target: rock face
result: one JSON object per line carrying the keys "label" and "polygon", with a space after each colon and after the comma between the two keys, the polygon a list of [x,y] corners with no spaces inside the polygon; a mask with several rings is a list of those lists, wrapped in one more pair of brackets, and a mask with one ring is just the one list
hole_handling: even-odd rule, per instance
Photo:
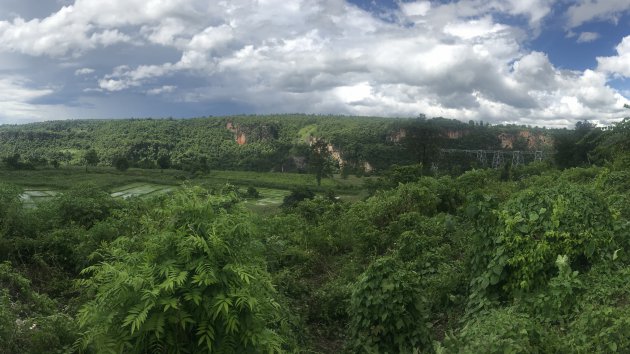
{"label": "rock face", "polygon": [[345,161],[343,159],[340,151],[335,149],[333,145],[329,143],[327,146],[327,149],[331,156],[333,160],[335,160],[339,165],[339,167],[343,167],[345,165]]}
{"label": "rock face", "polygon": [[237,132],[236,136],[236,140],[237,144],[241,145],[245,145],[247,141],[246,135],[242,132]]}
{"label": "rock face", "polygon": [[256,124],[236,124],[230,121],[226,122],[226,129],[233,133],[234,135],[235,142],[240,145],[244,145],[249,142],[268,141],[274,140],[278,138],[278,127],[273,124],[264,124],[260,125]]}
{"label": "rock face", "polygon": [[[375,171],[374,166],[368,161],[355,162],[355,163],[345,160],[341,151],[336,148],[333,144],[329,143],[327,145],[327,149],[330,154],[331,158],[339,165],[339,168],[348,167],[358,168],[362,169],[366,173],[371,173]],[[399,141],[406,136],[406,132],[402,130],[390,137],[398,137]],[[319,138],[313,136],[307,137],[308,146],[312,146]]]}
{"label": "rock face", "polygon": [[[460,145],[467,146],[475,143],[477,135],[481,139],[491,140],[496,137],[492,146],[497,149],[500,142],[500,149],[525,150],[547,150],[552,148],[553,142],[550,132],[539,129],[530,129],[510,126],[506,127],[489,127],[484,131],[477,131],[478,128],[465,126],[459,127],[450,126],[442,129],[439,133],[445,146],[454,145]],[[238,145],[255,144],[261,142],[268,142],[280,139],[281,125],[273,122],[262,124],[227,121],[225,127],[233,136],[234,140]],[[340,168],[348,168],[372,174],[375,170],[373,161],[363,160],[357,161],[344,155],[343,151],[331,143],[327,143],[326,148],[332,159],[337,163]],[[413,136],[413,131],[397,126],[379,137],[392,144],[401,144]],[[299,170],[306,169],[306,156],[286,156],[290,165]],[[305,134],[300,134],[300,143],[311,146],[321,138],[317,136],[312,131]],[[462,139],[461,143],[453,141]],[[452,140],[449,144],[448,140]]]}
{"label": "rock face", "polygon": [[[340,151],[334,147],[331,143],[327,143],[327,151],[329,152],[332,159],[339,164],[339,167],[344,167],[342,166],[346,165],[346,161],[343,159],[341,151]],[[307,140],[309,146],[312,146],[319,138],[313,136],[309,136]]]}
{"label": "rock face", "polygon": [[[502,148],[507,149],[522,149],[524,148],[528,150],[542,150],[551,147],[553,143],[552,139],[548,136],[544,134],[526,130],[522,130],[515,134],[505,133],[499,134],[498,138],[500,139]],[[520,143],[519,146],[514,146]]]}
{"label": "rock face", "polygon": [[232,122],[228,121],[226,124],[226,129],[234,133],[238,132],[237,131],[237,129]]}
{"label": "rock face", "polygon": [[391,133],[387,136],[387,140],[392,142],[397,143],[401,142],[407,135],[407,131],[404,129],[400,129]]}
{"label": "rock face", "polygon": [[233,133],[235,137],[235,142],[236,140],[237,144],[242,145],[246,144],[247,140],[245,133],[240,130],[238,125],[236,125],[229,121],[226,124],[226,129]]}
{"label": "rock face", "polygon": [[446,132],[446,136],[450,139],[459,139],[465,136],[468,132],[469,131],[459,130],[450,130]]}

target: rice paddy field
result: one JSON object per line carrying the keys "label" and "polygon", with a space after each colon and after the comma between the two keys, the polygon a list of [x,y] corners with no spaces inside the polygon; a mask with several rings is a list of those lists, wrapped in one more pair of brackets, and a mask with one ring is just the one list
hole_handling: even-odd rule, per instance
{"label": "rice paddy field", "polygon": [[161,185],[156,184],[144,183],[134,183],[115,188],[111,192],[111,196],[115,198],[122,198],[124,199],[132,197],[149,197],[168,193],[173,191],[180,187],[177,186]]}
{"label": "rice paddy field", "polygon": [[24,190],[20,198],[26,207],[33,207],[39,202],[49,198],[53,197],[59,193],[59,191],[49,190],[42,190],[28,189]]}
{"label": "rice paddy field", "polygon": [[80,187],[89,188],[97,188],[107,191],[112,197],[125,199],[134,197],[145,198],[166,194],[181,188],[182,184],[199,185],[210,188],[219,188],[227,183],[233,184],[243,190],[251,186],[258,190],[261,198],[245,200],[245,206],[251,210],[263,214],[272,213],[276,211],[292,188],[304,186],[321,191],[332,189],[336,191],[342,200],[351,201],[359,200],[363,193],[362,185],[365,179],[352,176],[346,179],[337,178],[322,179],[322,187],[316,187],[314,176],[306,174],[233,171],[213,171],[205,175],[192,178],[182,171],[170,170],[166,171],[133,169],[123,172],[108,167],[92,168],[86,172],[84,168],[68,168],[22,171],[0,170],[0,183],[9,183],[23,188],[21,199],[26,207],[34,207],[40,202],[53,197],[68,189]]}

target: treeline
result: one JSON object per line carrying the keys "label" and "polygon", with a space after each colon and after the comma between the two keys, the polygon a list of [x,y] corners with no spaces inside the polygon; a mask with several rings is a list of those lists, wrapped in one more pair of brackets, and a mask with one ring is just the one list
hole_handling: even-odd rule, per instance
{"label": "treeline", "polygon": [[[513,126],[490,126],[472,122],[467,123],[440,118],[393,119],[385,118],[292,115],[275,116],[255,116],[213,117],[181,120],[167,119],[100,120],[56,121],[15,126],[0,126],[0,154],[9,168],[34,168],[38,166],[90,165],[84,156],[92,150],[98,157],[97,165],[146,168],[176,168],[193,172],[214,169],[265,171],[308,171],[309,165],[310,147],[314,141],[321,140],[330,145],[336,171],[351,174],[360,174],[386,170],[392,164],[422,163],[427,168],[440,157],[437,151],[441,148],[478,149],[503,149],[507,138],[509,150],[551,149],[551,143],[535,139],[550,136],[550,130]],[[459,172],[474,166],[474,161],[457,161]]]}

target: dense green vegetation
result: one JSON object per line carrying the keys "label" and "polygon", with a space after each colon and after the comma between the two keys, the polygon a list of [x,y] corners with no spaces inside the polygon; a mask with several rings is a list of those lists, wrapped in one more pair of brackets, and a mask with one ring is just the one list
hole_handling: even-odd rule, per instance
{"label": "dense green vegetation", "polygon": [[[624,353],[630,351],[630,153],[628,120],[606,130],[582,122],[576,130],[557,132],[556,160],[496,169],[473,169],[458,175],[423,168],[434,159],[435,147],[417,142],[383,145],[417,152],[417,158],[390,165],[374,178],[341,177],[323,178],[318,188],[316,174],[211,170],[201,171],[124,169],[102,166],[102,148],[92,146],[100,157],[97,166],[78,160],[75,166],[25,168],[26,161],[5,160],[0,188],[0,353],[256,353],[260,352],[355,353]],[[117,198],[111,195],[150,181],[174,188],[142,198]],[[26,187],[48,187],[60,191],[27,208],[20,198]],[[285,203],[274,211],[250,206],[277,190],[286,190],[273,196]],[[313,123],[310,117],[299,117],[309,123],[296,131],[308,136],[329,118]],[[62,126],[90,126],[88,122],[54,122]],[[336,196],[343,191],[356,195],[352,201]],[[122,126],[152,123],[145,120],[123,122]],[[116,122],[93,123],[116,129]],[[139,160],[125,157],[135,167]],[[185,121],[164,121],[175,125]]]}
{"label": "dense green vegetation", "polygon": [[466,124],[459,121],[436,118],[399,119],[296,115],[274,116],[240,116],[216,118],[212,117],[181,120],[162,119],[56,121],[15,126],[0,126],[0,155],[8,166],[14,169],[31,169],[40,166],[84,166],[88,171],[91,166],[114,166],[121,170],[131,167],[150,169],[176,168],[193,174],[206,173],[212,170],[232,170],[294,172],[310,172],[323,177],[335,171],[344,175],[385,171],[393,164],[422,163],[427,171],[433,162],[441,162],[442,168],[459,173],[474,166],[474,160],[466,159],[440,161],[439,148],[476,149],[501,149],[507,140],[508,148],[518,150],[551,149],[550,136],[560,132],[514,126],[489,126],[472,122]]}

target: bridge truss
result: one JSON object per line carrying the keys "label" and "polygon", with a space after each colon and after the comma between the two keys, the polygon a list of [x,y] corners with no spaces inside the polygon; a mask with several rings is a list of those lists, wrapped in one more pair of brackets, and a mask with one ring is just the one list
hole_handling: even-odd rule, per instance
{"label": "bridge truss", "polygon": [[[440,160],[443,160],[448,155],[464,155],[477,160],[482,167],[490,167],[497,169],[504,165],[506,162],[511,160],[511,167],[515,167],[536,161],[542,161],[545,157],[544,151],[523,151],[501,150],[476,150],[454,149],[440,149]],[[437,169],[437,165],[431,167]]]}

